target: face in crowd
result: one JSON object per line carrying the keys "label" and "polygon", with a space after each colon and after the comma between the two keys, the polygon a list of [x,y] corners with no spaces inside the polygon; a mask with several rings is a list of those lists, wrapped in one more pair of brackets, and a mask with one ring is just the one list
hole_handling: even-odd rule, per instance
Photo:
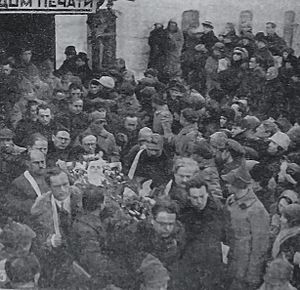
{"label": "face in crowd", "polygon": [[38,111],[38,119],[41,124],[45,126],[49,125],[51,121],[51,119],[52,117],[50,108],[45,109],[41,109],[41,107]]}
{"label": "face in crowd", "polygon": [[84,150],[87,154],[95,154],[97,142],[97,138],[95,136],[91,135],[87,136],[82,139],[82,146]]}
{"label": "face in crowd", "polygon": [[70,185],[68,177],[66,173],[62,172],[58,175],[50,177],[50,184],[52,193],[55,199],[59,200],[57,201],[62,201],[69,197],[70,195]]}
{"label": "face in crowd", "polygon": [[72,113],[77,115],[81,113],[83,110],[83,100],[79,99],[77,100],[76,100],[69,104],[69,109]]}
{"label": "face in crowd", "polygon": [[126,117],[124,124],[125,129],[131,132],[135,131],[136,130],[138,125],[138,121],[137,117]]}
{"label": "face in crowd", "polygon": [[4,75],[9,76],[11,73],[12,72],[12,68],[10,64],[6,64],[2,66],[2,71]]}
{"label": "face in crowd", "polygon": [[203,210],[206,207],[208,199],[209,193],[208,195],[207,189],[205,185],[204,185],[199,188],[193,188],[193,187],[189,189],[188,199],[193,207],[194,207],[199,210]]}
{"label": "face in crowd", "polygon": [[40,151],[45,155],[47,155],[48,151],[48,141],[43,139],[38,139],[38,141],[37,139],[31,147],[30,150],[36,150]]}
{"label": "face in crowd", "polygon": [[46,163],[45,154],[38,150],[33,150],[29,152],[30,156],[30,160],[27,163],[28,169],[30,173],[36,176],[40,176],[44,175],[46,166]]}
{"label": "face in crowd", "polygon": [[21,58],[24,62],[28,64],[29,63],[30,63],[32,56],[32,52],[31,50],[27,50],[25,51],[21,54]]}
{"label": "face in crowd", "polygon": [[273,141],[270,141],[269,146],[268,144],[267,152],[271,155],[276,155],[278,153],[280,146]]}
{"label": "face in crowd", "polygon": [[177,171],[174,175],[174,179],[177,186],[182,188],[186,188],[186,183],[191,180],[195,173],[195,169],[191,168],[186,166],[187,167],[179,167]]}
{"label": "face in crowd", "polygon": [[70,135],[67,131],[58,131],[57,134],[52,136],[52,140],[54,144],[54,146],[58,149],[62,150],[66,149],[69,145],[71,140]]}
{"label": "face in crowd", "polygon": [[0,147],[13,147],[14,144],[13,141],[12,137],[7,136],[7,137],[4,136],[0,138]]}
{"label": "face in crowd", "polygon": [[174,230],[176,222],[176,214],[174,213],[169,213],[165,211],[160,211],[154,218],[152,222],[153,226],[154,229],[157,234],[163,238],[166,238],[170,236]]}
{"label": "face in crowd", "polygon": [[76,98],[80,98],[82,97],[82,93],[81,89],[77,88],[73,88],[70,92],[70,97],[71,97],[75,99]]}

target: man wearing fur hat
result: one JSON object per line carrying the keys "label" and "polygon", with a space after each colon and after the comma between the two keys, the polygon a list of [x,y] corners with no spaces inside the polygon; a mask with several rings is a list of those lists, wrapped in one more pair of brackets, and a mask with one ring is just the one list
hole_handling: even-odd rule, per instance
{"label": "man wearing fur hat", "polygon": [[235,290],[247,289],[252,290],[256,289],[261,283],[263,268],[269,244],[269,217],[265,208],[255,195],[251,187],[251,177],[244,164],[238,168],[231,171],[227,174],[221,177],[228,185],[228,191],[232,194],[228,199],[226,205],[228,211],[230,215],[229,238],[229,247],[230,245],[228,274],[229,280],[228,289]]}
{"label": "man wearing fur hat", "polygon": [[62,283],[65,278],[70,266],[70,237],[71,226],[75,216],[81,211],[82,205],[82,198],[81,193],[77,187],[70,186],[68,175],[58,168],[48,171],[49,181],[51,191],[37,198],[31,209],[31,213],[33,216],[33,228],[36,229],[37,237],[37,243],[35,248],[35,252],[40,260],[43,269],[41,275],[44,285],[59,286],[55,283]]}

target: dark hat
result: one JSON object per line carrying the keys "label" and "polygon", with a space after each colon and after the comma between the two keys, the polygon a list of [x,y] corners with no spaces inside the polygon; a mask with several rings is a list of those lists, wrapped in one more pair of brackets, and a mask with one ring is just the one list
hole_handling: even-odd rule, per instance
{"label": "dark hat", "polygon": [[89,60],[86,53],[82,52],[80,52],[76,55],[76,59],[80,59],[79,58],[83,60],[85,62],[87,62]]}
{"label": "dark hat", "polygon": [[27,51],[31,51],[32,49],[32,45],[29,43],[24,43],[20,48],[20,52],[21,54]]}
{"label": "dark hat", "polygon": [[101,120],[106,121],[106,113],[105,111],[101,112],[99,111],[95,111],[93,112],[89,115],[89,119],[92,123],[93,122],[97,120]]}
{"label": "dark hat", "polygon": [[229,120],[227,121],[233,121],[235,118],[235,111],[231,108],[226,108],[226,107],[222,109],[220,115],[225,117]]}
{"label": "dark hat", "polygon": [[221,178],[228,183],[238,188],[240,188],[242,189],[251,184],[251,176],[249,172],[246,168],[246,161],[244,160],[239,168],[232,170],[227,174],[226,175],[222,175]]}
{"label": "dark hat", "polygon": [[68,46],[65,48],[65,52],[63,52],[67,55],[76,55],[77,53],[75,47],[76,46]]}
{"label": "dark hat", "polygon": [[238,142],[232,139],[228,139],[227,142],[227,146],[228,150],[233,151],[239,154],[240,155],[245,155],[246,153],[246,152],[243,146]]}
{"label": "dark hat", "polygon": [[247,39],[251,41],[254,39],[254,35],[253,34],[249,32],[247,32],[243,33],[240,37],[242,39]]}
{"label": "dark hat", "polygon": [[193,123],[198,122],[199,118],[199,116],[198,112],[190,108],[187,108],[181,111],[182,115],[186,121],[187,120],[189,123]]}
{"label": "dark hat", "polygon": [[208,141],[204,140],[206,139],[202,139],[195,142],[193,142],[193,146],[192,150],[193,154],[196,154],[204,158],[205,159],[212,159],[213,157],[213,153],[212,148]]}
{"label": "dark hat", "polygon": [[128,96],[131,96],[135,94],[135,87],[129,83],[123,83],[120,88],[120,94]]}
{"label": "dark hat", "polygon": [[280,130],[284,133],[288,132],[292,127],[292,124],[291,123],[287,118],[283,117],[279,117],[276,121],[275,123],[277,124]]}
{"label": "dark hat", "polygon": [[0,129],[0,139],[13,138],[14,136],[14,135],[13,131],[7,128],[2,128],[4,129]]}
{"label": "dark hat", "polygon": [[257,41],[264,42],[266,45],[267,43],[267,41],[265,37],[264,32],[258,32],[255,36],[255,40]]}
{"label": "dark hat", "polygon": [[211,21],[205,21],[201,24],[204,26],[208,27],[212,29],[214,29],[214,27]]}
{"label": "dark hat", "polygon": [[156,89],[153,87],[146,86],[143,90],[140,91],[140,93],[144,98],[149,99],[147,98],[152,98],[152,96],[156,94]]}
{"label": "dark hat", "polygon": [[235,48],[234,49],[233,54],[234,54],[236,53],[241,55],[243,59],[247,59],[249,56],[249,54],[246,48],[237,47]]}

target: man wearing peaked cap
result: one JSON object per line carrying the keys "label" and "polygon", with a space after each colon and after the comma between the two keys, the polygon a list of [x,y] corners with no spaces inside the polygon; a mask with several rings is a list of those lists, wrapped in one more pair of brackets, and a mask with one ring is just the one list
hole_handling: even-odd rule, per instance
{"label": "man wearing peaked cap", "polygon": [[226,207],[230,216],[230,228],[233,233],[229,242],[230,249],[228,274],[230,282],[226,289],[232,290],[251,289],[256,289],[259,287],[265,261],[265,256],[267,252],[269,244],[269,215],[264,207],[253,192],[251,185],[251,177],[246,167],[246,162],[242,162],[240,167],[221,177],[228,185],[228,189],[233,195],[228,198]]}

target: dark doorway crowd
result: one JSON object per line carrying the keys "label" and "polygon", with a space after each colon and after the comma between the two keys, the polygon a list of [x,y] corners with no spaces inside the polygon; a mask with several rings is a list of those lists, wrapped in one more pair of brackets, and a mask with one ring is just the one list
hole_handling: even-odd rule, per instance
{"label": "dark doorway crowd", "polygon": [[148,67],[143,78],[136,80],[134,73],[127,68],[124,59],[118,58],[106,71],[91,71],[87,54],[76,50],[74,46],[65,47],[65,62],[55,71],[52,59],[45,54],[42,62],[37,65],[32,60],[36,48],[28,43],[22,43],[15,52],[1,51],[0,102],[0,287],[4,289],[41,289],[206,290],[287,290],[300,289],[300,91],[300,61],[283,39],[276,34],[276,23],[266,22],[266,31],[254,34],[249,26],[237,34],[233,23],[227,23],[223,34],[215,36],[213,22],[202,22],[203,32],[191,28],[183,34],[175,21],[171,20],[166,28],[157,22],[149,37],[150,54]]}

